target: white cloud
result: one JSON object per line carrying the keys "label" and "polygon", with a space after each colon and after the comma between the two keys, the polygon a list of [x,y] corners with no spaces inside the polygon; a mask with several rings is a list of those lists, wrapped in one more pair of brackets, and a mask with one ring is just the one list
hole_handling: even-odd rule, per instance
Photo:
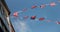
{"label": "white cloud", "polygon": [[31,30],[26,22],[18,20],[16,21],[15,21],[14,25],[16,32],[31,32]]}
{"label": "white cloud", "polygon": [[22,11],[18,11],[18,13],[24,12]]}

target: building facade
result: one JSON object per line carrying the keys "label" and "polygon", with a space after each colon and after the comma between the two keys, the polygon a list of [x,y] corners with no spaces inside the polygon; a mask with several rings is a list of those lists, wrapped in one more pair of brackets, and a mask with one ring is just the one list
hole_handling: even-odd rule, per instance
{"label": "building facade", "polygon": [[9,18],[10,14],[10,12],[5,1],[6,0],[0,0],[0,29],[1,31],[0,32],[15,32],[11,22]]}

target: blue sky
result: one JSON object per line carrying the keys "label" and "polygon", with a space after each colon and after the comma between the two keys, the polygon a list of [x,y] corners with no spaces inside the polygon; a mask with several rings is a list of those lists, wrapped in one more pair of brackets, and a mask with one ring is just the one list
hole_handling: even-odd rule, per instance
{"label": "blue sky", "polygon": [[[10,18],[16,32],[60,32],[60,24],[58,24],[54,23],[58,20],[59,21],[60,21],[60,8],[59,10],[60,6],[60,2],[57,1],[59,0],[5,0],[11,12]],[[23,11],[21,10],[25,8],[27,8],[27,10],[28,11],[19,13],[18,17],[17,18],[13,16],[13,13],[16,11]],[[44,8],[40,9],[42,8],[38,7],[43,4],[49,4],[51,2],[55,2],[56,4],[56,6],[52,7],[49,5],[48,5]],[[35,19],[37,20],[31,20],[30,17],[33,16],[36,15],[37,18]],[[40,18],[41,17],[45,17],[45,20],[43,21],[39,21],[38,18]],[[29,16],[29,18],[25,20],[24,21],[23,16]],[[38,6],[37,8],[31,9],[31,5],[32,7],[34,5]],[[48,23],[45,21],[50,20],[52,21]],[[56,20],[56,19],[57,19],[57,20]]]}

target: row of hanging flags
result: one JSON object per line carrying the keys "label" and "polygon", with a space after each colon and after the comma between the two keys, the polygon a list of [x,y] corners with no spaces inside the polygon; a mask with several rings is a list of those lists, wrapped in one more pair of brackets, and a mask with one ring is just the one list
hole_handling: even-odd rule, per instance
{"label": "row of hanging flags", "polygon": [[[43,4],[39,6],[41,8],[44,8],[48,5],[52,7],[56,6],[56,3],[54,2],[49,3],[51,4]],[[18,17],[19,12],[17,11],[18,12],[14,12],[13,15],[14,17]],[[31,16],[30,19],[35,20],[36,18],[36,16]],[[39,20],[42,21],[46,19],[44,17],[40,17]],[[38,7],[38,6],[34,5],[30,8],[33,9]],[[22,18],[27,19],[29,18],[29,16],[25,16]],[[25,12],[27,9],[28,8],[25,8],[21,11]],[[56,21],[56,24],[60,24],[60,21]],[[47,21],[50,22],[50,20]],[[59,2],[60,2],[60,1],[59,0]]]}

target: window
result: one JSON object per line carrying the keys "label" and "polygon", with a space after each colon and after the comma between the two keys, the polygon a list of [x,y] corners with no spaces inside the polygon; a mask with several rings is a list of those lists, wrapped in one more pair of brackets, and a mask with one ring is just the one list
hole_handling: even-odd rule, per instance
{"label": "window", "polygon": [[1,5],[0,6],[0,11],[2,15],[3,13],[3,9]]}
{"label": "window", "polygon": [[3,32],[2,28],[0,26],[0,32]]}
{"label": "window", "polygon": [[0,10],[1,14],[2,15],[5,17],[6,17],[6,12],[5,12],[3,7],[1,5],[1,12]]}
{"label": "window", "polygon": [[1,25],[0,28],[2,31],[0,32],[4,31],[5,32],[9,32],[9,31],[1,18],[0,17],[0,21]]}

